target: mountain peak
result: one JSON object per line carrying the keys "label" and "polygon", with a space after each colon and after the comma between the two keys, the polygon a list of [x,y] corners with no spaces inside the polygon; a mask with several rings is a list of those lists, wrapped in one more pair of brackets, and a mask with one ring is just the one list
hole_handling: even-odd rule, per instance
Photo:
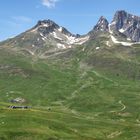
{"label": "mountain peak", "polygon": [[139,30],[140,32],[140,17],[130,14],[123,10],[119,10],[121,11],[117,11],[114,16],[112,23],[110,25],[110,30],[114,32],[115,31],[119,32],[125,35],[125,36],[133,41],[139,42],[140,40],[140,35]]}
{"label": "mountain peak", "polygon": [[103,16],[102,16],[98,19],[101,20],[108,20]]}
{"label": "mountain peak", "polygon": [[38,21],[37,25],[35,26],[38,27],[48,27],[59,28],[59,26],[53,21],[49,19],[47,20],[42,20]]}
{"label": "mountain peak", "polygon": [[128,13],[124,10],[118,10],[118,12],[117,10],[115,14],[119,13],[120,14],[126,14]]}
{"label": "mountain peak", "polygon": [[124,20],[126,20],[127,16],[128,18],[128,13],[126,11],[122,10],[118,11],[117,11],[114,16],[113,20],[114,24],[116,21],[117,24],[116,29],[118,30],[122,28]]}
{"label": "mountain peak", "polygon": [[53,21],[49,19],[45,20],[39,20],[35,27],[31,29],[34,31],[34,30],[39,32],[46,36],[48,34],[57,30],[60,32],[69,36],[75,36],[65,28],[61,26],[60,26]]}
{"label": "mountain peak", "polygon": [[104,16],[101,16],[98,21],[93,30],[96,31],[108,31],[108,26],[109,22],[107,20]]}

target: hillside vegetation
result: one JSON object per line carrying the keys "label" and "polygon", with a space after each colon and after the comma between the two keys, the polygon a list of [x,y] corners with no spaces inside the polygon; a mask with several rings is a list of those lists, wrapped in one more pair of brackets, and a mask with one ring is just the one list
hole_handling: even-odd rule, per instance
{"label": "hillside vegetation", "polygon": [[[31,56],[22,51],[18,52],[8,47],[1,47],[0,52],[0,140],[110,140],[108,139],[117,140],[136,140],[140,139],[140,101],[140,59],[139,54],[140,46],[136,45],[132,47],[128,47],[119,45],[115,45],[110,48],[104,44],[105,37],[95,41],[94,40],[90,41],[84,45],[61,51],[58,53],[52,54],[48,57],[44,59],[38,58],[38,54]],[[7,106],[29,106],[29,109],[12,109]],[[17,98],[24,99],[24,102],[13,102],[11,101]]]}

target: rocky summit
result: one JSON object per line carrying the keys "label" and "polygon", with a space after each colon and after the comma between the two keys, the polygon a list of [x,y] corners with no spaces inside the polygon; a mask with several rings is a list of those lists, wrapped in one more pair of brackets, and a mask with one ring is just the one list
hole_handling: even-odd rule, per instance
{"label": "rocky summit", "polygon": [[138,42],[140,41],[140,17],[130,14],[125,11],[121,10],[123,11],[118,11],[116,12],[112,22],[111,23],[110,27],[112,31],[116,31],[120,32],[125,35],[127,35],[125,36],[133,41]]}
{"label": "rocky summit", "polygon": [[75,36],[73,34],[68,31],[68,30],[63,27],[61,27],[53,21],[49,19],[47,20],[38,21],[37,25],[31,30],[36,30],[40,33],[41,33],[45,36],[46,36],[50,33],[56,30],[58,30],[64,34],[68,36]]}
{"label": "rocky summit", "polygon": [[108,25],[109,23],[105,17],[101,16],[98,22],[93,29],[93,31],[100,31],[107,32],[108,30]]}

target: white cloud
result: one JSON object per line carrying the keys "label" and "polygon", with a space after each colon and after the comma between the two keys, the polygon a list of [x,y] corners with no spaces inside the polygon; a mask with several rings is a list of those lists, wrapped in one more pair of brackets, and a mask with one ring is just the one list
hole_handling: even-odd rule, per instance
{"label": "white cloud", "polygon": [[58,0],[42,0],[42,3],[43,5],[49,7],[47,8],[51,8],[55,7],[56,2],[60,1]]}

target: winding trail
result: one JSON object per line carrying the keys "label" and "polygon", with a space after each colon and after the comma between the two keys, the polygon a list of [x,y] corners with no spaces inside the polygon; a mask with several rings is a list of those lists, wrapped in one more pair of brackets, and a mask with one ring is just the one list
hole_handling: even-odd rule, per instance
{"label": "winding trail", "polygon": [[127,108],[126,107],[122,102],[120,99],[119,104],[122,105],[122,109],[119,111],[123,111]]}
{"label": "winding trail", "polygon": [[118,103],[123,107],[119,110],[113,111],[115,110],[109,112],[112,112],[110,113],[120,112],[124,111],[126,108],[126,106],[122,103],[121,99]]}
{"label": "winding trail", "polygon": [[[68,52],[69,52],[69,48],[68,50],[64,49],[62,50],[56,51],[54,51],[50,52],[52,51],[49,52],[47,51],[41,54],[40,55],[39,57],[43,59],[43,58],[47,58],[54,57],[59,55],[64,54]],[[49,54],[50,53],[52,54]]]}
{"label": "winding trail", "polygon": [[76,97],[76,93],[78,93],[83,89],[91,85],[91,82],[86,82],[88,83],[83,84],[81,87],[76,90],[72,92],[70,97],[67,97],[67,99],[71,99],[75,97]]}
{"label": "winding trail", "polygon": [[104,76],[97,72],[96,71],[92,71],[95,75],[108,81],[113,82],[115,82],[113,80],[105,76]]}
{"label": "winding trail", "polygon": [[122,132],[120,131],[116,131],[114,132],[113,132],[106,137],[110,139],[111,139],[116,137],[122,134]]}

